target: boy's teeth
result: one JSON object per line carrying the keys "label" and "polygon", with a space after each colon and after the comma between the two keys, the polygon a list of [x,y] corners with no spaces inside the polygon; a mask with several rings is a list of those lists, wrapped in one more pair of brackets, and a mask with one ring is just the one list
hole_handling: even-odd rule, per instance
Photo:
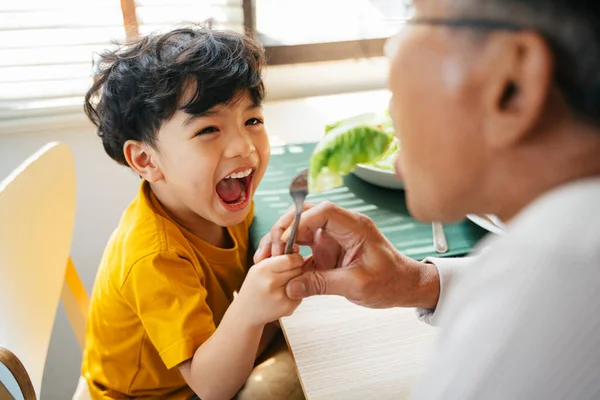
{"label": "boy's teeth", "polygon": [[231,178],[233,179],[237,179],[245,177],[251,174],[252,170],[251,168],[244,171],[233,173],[226,177],[225,179],[229,179]]}

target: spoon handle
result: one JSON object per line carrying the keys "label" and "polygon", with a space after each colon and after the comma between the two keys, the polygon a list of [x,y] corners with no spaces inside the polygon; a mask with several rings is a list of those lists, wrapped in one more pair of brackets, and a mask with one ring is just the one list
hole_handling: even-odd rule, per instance
{"label": "spoon handle", "polygon": [[434,248],[436,252],[440,254],[448,252],[448,247],[446,237],[443,228],[442,224],[439,222],[432,222]]}
{"label": "spoon handle", "polygon": [[289,237],[285,247],[284,254],[292,254],[294,249],[295,241],[296,243],[297,231],[300,219],[301,214],[302,213],[297,211],[295,215],[295,216]]}

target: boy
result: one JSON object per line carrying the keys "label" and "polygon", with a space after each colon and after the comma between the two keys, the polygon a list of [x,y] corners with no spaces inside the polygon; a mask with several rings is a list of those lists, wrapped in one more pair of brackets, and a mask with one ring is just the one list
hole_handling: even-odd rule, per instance
{"label": "boy", "polygon": [[257,356],[273,336],[273,329],[263,329],[278,318],[292,313],[299,303],[288,299],[284,292],[287,281],[301,273],[302,258],[298,254],[265,260],[248,270],[248,231],[253,215],[253,194],[265,171],[270,155],[270,149],[261,111],[264,89],[261,72],[264,62],[263,49],[250,38],[233,33],[201,28],[186,28],[159,35],[152,35],[103,55],[95,82],[85,98],[85,111],[97,128],[107,154],[120,164],[128,166],[143,179],[138,195],[126,210],[106,249],[99,268],[92,295],[82,370],[92,399],[189,399],[196,395],[204,400],[233,398],[250,374]]}

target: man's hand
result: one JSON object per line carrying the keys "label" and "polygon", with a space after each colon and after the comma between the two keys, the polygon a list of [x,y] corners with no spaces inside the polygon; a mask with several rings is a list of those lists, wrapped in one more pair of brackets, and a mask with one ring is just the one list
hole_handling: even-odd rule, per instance
{"label": "man's hand", "polygon": [[[340,295],[357,304],[373,308],[386,308],[394,306],[435,308],[439,294],[439,278],[435,266],[421,263],[404,256],[388,241],[369,218],[361,214],[345,210],[329,202],[325,202],[316,206],[307,205],[300,221],[297,239],[298,244],[310,246],[313,254],[305,260],[302,275],[291,280],[287,285],[287,295],[293,299],[299,299],[309,296],[323,294]],[[270,232],[263,238],[255,255],[255,262],[282,254],[285,241],[289,235],[289,229],[294,217],[293,212],[287,212],[273,227]]]}

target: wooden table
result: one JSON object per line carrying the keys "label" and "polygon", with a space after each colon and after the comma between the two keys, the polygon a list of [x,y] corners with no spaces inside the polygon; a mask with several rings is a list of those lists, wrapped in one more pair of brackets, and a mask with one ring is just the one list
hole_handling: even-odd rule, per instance
{"label": "wooden table", "polygon": [[361,400],[370,399],[406,399],[423,370],[432,349],[435,329],[417,320],[413,309],[399,309],[373,310],[357,306],[340,297],[334,296],[321,296],[306,299],[292,316],[282,319],[282,326],[296,363],[306,397],[310,400],[329,399]]}

